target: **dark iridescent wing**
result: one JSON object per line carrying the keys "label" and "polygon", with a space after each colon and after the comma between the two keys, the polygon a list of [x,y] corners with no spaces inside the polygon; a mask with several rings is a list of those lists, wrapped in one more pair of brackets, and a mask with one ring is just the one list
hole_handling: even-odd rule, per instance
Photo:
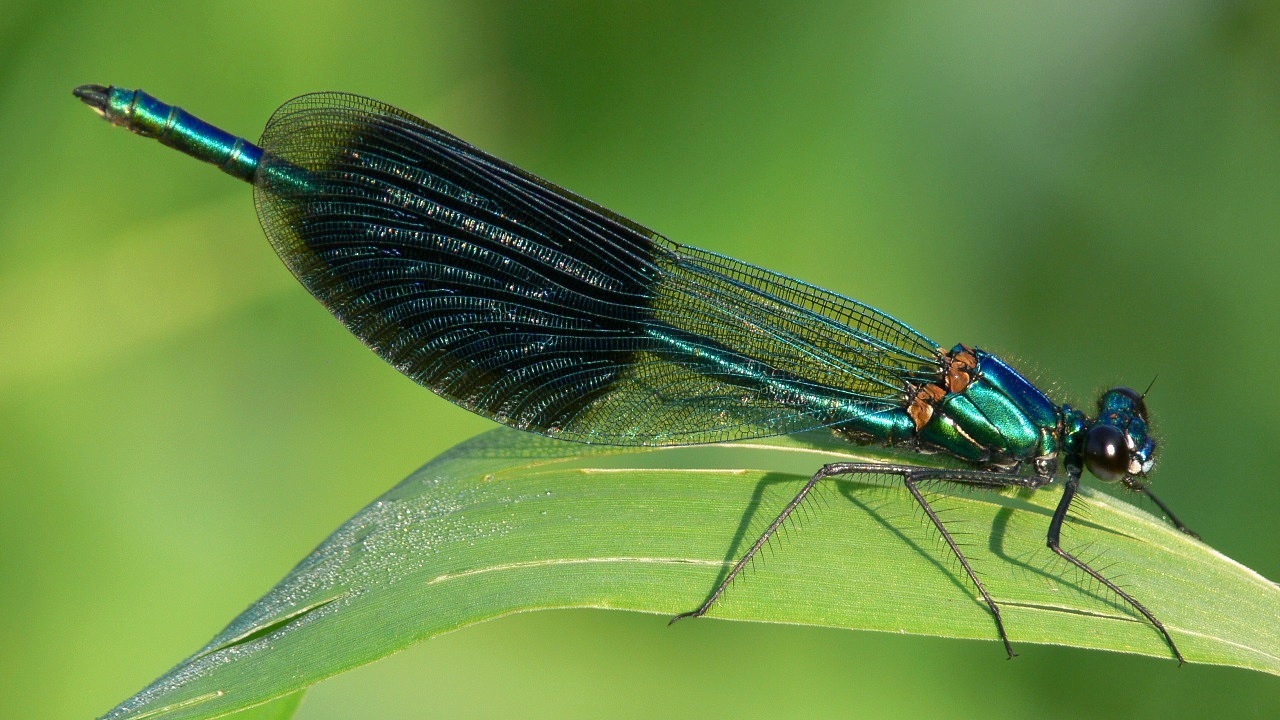
{"label": "dark iridescent wing", "polygon": [[299,280],[352,332],[405,375],[467,409],[511,426],[574,441],[631,445],[689,444],[766,436],[837,424],[852,414],[900,407],[908,384],[932,381],[937,375],[936,345],[906,325],[855,301],[732,259],[680,245],[472,147],[458,138],[395,108],[356,95],[321,93],[294,99],[275,112],[261,138],[266,157],[255,181],[258,214],[269,239]]}

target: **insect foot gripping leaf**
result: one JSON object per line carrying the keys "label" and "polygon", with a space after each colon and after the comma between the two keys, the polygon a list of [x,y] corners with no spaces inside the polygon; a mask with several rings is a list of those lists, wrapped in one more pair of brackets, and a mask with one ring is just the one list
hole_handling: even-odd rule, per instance
{"label": "insect foot gripping leaf", "polygon": [[[702,601],[752,535],[745,529],[768,521],[808,478],[813,462],[885,460],[821,433],[698,448],[637,449],[560,443],[527,433],[498,429],[457,446],[420,469],[342,525],[278,584],[195,654],[108,714],[106,718],[208,718],[278,698],[441,633],[511,613],[543,608],[594,607],[659,613],[654,632],[664,632],[665,616]],[[991,615],[914,516],[914,500],[901,485],[837,480],[789,539],[786,553],[773,553],[727,594],[711,613],[716,617],[991,640]],[[1107,541],[1108,560],[1123,567],[1128,588],[1149,597],[1191,663],[1225,664],[1280,674],[1280,588],[1138,508],[1098,493],[1081,491],[1091,515],[1070,529],[1079,543]],[[994,539],[967,548],[1001,603],[1008,629],[1020,642],[1057,644],[1168,657],[1168,647],[1132,612],[1052,561],[1042,533],[1056,501],[1042,493],[973,493],[948,499],[948,525],[991,534]],[[1229,612],[1212,598],[1232,597]]]}

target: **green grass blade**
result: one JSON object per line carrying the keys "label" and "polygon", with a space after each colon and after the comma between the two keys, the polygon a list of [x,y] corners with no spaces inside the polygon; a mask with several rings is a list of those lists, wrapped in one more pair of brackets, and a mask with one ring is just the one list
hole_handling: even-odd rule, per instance
{"label": "green grass blade", "polygon": [[235,720],[288,720],[294,716],[306,691],[298,690],[299,691],[270,700],[265,703],[241,710],[230,710],[230,715],[225,716]]}
{"label": "green grass blade", "polygon": [[[511,613],[545,608],[600,607],[671,615],[698,606],[728,567],[819,465],[837,460],[883,457],[878,451],[854,448],[822,434],[719,446],[643,450],[572,445],[500,428],[462,444],[437,458],[357,514],[201,650],[106,716],[110,718],[211,718],[265,702],[441,633]],[[711,613],[715,617],[996,640],[992,618],[900,485],[834,481]],[[1085,488],[1079,516],[1064,529],[1064,545],[1101,567],[1163,620],[1189,662],[1232,665],[1280,675],[1280,588],[1137,507]],[[951,494],[939,487],[933,502],[956,533],[1002,609],[1014,647],[1048,643],[1171,657],[1155,630],[1044,548],[1045,531],[1059,491]],[[681,632],[661,619],[655,617],[654,632]],[[1005,656],[993,642],[992,667]]]}

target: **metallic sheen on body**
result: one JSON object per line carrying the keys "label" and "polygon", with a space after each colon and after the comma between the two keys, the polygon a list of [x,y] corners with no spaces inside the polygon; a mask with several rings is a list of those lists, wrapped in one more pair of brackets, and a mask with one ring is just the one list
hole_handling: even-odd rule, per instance
{"label": "metallic sheen on body", "polygon": [[851,441],[954,456],[967,466],[953,470],[903,464],[832,463],[817,472],[693,615],[705,613],[749,560],[823,478],[864,474],[898,475],[946,542],[989,609],[1009,656],[1013,655],[997,604],[916,484],[934,479],[977,487],[1041,488],[1055,481],[1061,465],[1067,470],[1062,497],[1048,526],[1047,547],[1116,593],[1156,629],[1178,659],[1183,658],[1163,624],[1137,600],[1058,544],[1083,469],[1149,496],[1180,530],[1192,534],[1145,486],[1155,460],[1143,396],[1125,387],[1103,393],[1096,418],[1050,399],[1002,359],[964,344],[945,350],[905,323],[863,303],[724,256],[679,244],[468,144],[423,120],[378,101],[338,92],[299,96],[277,109],[256,146],[139,91],[86,84],[74,93],[110,122],[168,145],[254,185],[259,219],[274,248],[299,281],[358,338],[405,375],[464,408],[516,428],[578,442],[629,445],[675,445],[726,441],[826,428]]}

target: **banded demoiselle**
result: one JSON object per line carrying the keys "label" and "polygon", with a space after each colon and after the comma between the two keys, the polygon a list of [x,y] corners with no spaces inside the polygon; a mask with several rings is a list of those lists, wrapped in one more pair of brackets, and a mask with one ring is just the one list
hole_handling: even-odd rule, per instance
{"label": "banded demoiselle", "polygon": [[[1181,663],[1182,655],[1165,627],[1143,604],[1060,544],[1062,529],[1084,470],[1150,497],[1179,530],[1192,534],[1146,486],[1155,455],[1144,395],[1122,386],[1102,393],[1094,416],[1054,401],[998,357],[962,343],[947,350],[895,318],[857,301],[725,256],[681,245],[470,145],[409,113],[367,98],[343,93],[314,93],[288,101],[273,114],[256,146],[136,90],[85,84],[73,93],[112,123],[157,140],[253,184],[258,216],[271,244],[301,283],[358,338],[405,375],[464,408],[512,427],[570,441],[619,445],[681,445],[745,439],[824,428],[853,443],[900,448],[903,463],[834,462],[818,470],[696,610],[676,617],[701,616],[822,480],[839,476],[884,475],[900,478],[986,603],[1009,657],[1015,656],[996,602],[919,486],[938,480],[978,488],[1044,488],[1065,469],[1063,492],[1047,528],[1047,547],[1121,598],[1151,624]],[[946,469],[911,463],[909,457],[938,452],[959,459],[961,467]]]}

